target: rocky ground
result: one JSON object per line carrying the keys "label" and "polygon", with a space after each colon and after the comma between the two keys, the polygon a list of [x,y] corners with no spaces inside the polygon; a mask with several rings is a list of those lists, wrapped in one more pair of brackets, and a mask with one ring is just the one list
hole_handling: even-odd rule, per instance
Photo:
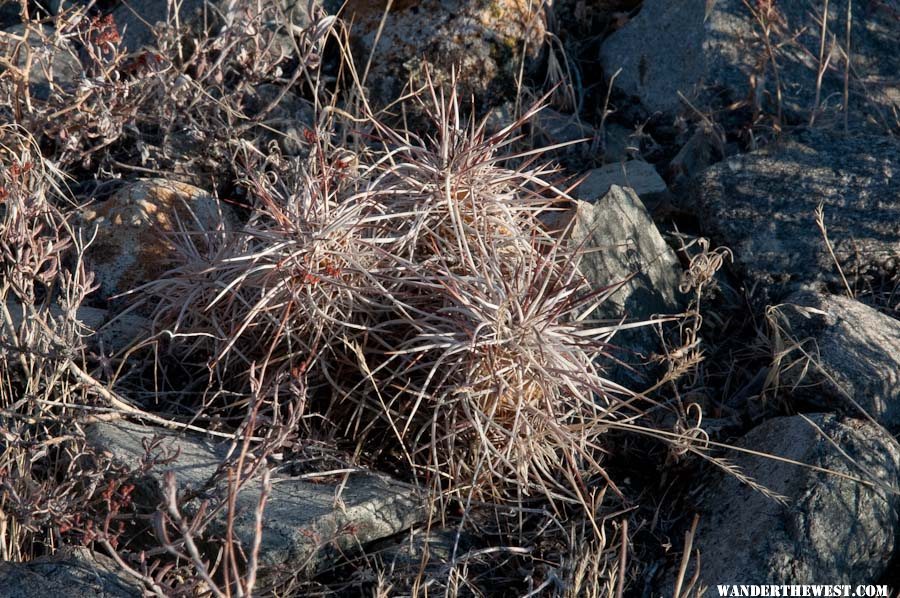
{"label": "rocky ground", "polygon": [[900,5],[893,1],[651,0],[297,1],[185,0],[176,16],[164,0],[4,2],[0,12],[0,596],[320,596],[712,596],[719,584],[881,584],[900,589],[900,52]]}

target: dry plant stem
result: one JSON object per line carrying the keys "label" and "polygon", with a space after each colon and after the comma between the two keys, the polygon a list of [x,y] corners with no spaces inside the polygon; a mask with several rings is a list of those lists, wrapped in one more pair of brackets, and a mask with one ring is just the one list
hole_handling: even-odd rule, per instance
{"label": "dry plant stem", "polygon": [[360,87],[364,88],[366,83],[373,59],[378,47],[379,42],[385,25],[393,4],[393,0],[387,0],[384,10],[377,29],[370,54],[363,72],[363,75],[360,81]]}
{"label": "dry plant stem", "polygon": [[[79,379],[99,395],[106,400],[115,408],[125,413],[160,425],[168,429],[181,430],[188,430],[222,438],[234,439],[234,434],[218,432],[189,424],[179,423],[136,408],[130,404],[82,369],[76,364],[70,361],[67,368]],[[265,439],[257,437],[250,437],[250,441],[259,442]]]}
{"label": "dry plant stem", "polygon": [[[744,3],[754,16],[759,26],[762,33],[762,40],[765,46],[766,54],[766,60],[770,65],[775,78],[777,111],[777,120],[776,122],[777,132],[780,133],[783,126],[783,85],[782,85],[775,46],[772,41],[773,25],[766,14],[762,14],[764,10],[774,10],[774,3],[767,8],[763,7],[758,8],[751,5],[748,0],[744,0]],[[759,109],[759,106],[754,106],[755,111]]]}
{"label": "dry plant stem", "polygon": [[622,521],[620,532],[622,538],[618,566],[618,578],[616,594],[616,598],[622,598],[625,588],[625,582],[627,566],[628,544],[628,520],[626,516]]}
{"label": "dry plant stem", "polygon": [[844,73],[843,90],[844,118],[844,133],[849,135],[849,83],[851,67],[851,41],[852,19],[852,0],[848,0],[846,16],[846,60]]}
{"label": "dry plant stem", "polygon": [[119,554],[117,550],[111,545],[107,539],[102,539],[100,542],[109,556],[115,561],[120,568],[128,574],[147,586],[157,598],[168,598],[169,595],[151,578],[139,572],[125,562]]}
{"label": "dry plant stem", "polygon": [[809,123],[811,128],[814,124],[815,120],[819,110],[823,77],[826,71],[831,57],[831,52],[826,60],[825,54],[826,42],[828,29],[829,7],[829,0],[823,0],[823,11],[821,27],[820,43],[818,61],[818,67],[814,103],[811,111]]}
{"label": "dry plant stem", "polygon": [[[573,567],[596,595],[623,596],[628,578],[629,512],[607,507],[620,493],[605,468],[605,433],[638,423],[653,400],[608,382],[597,364],[615,332],[651,323],[611,324],[590,321],[595,307],[613,291],[593,289],[577,269],[580,249],[563,244],[540,224],[540,212],[572,198],[555,184],[558,172],[537,163],[546,148],[521,148],[520,132],[542,103],[516,113],[516,120],[495,134],[469,114],[455,92],[428,82],[397,102],[429,122],[429,135],[386,124],[368,105],[365,90],[372,54],[360,79],[351,63],[339,81],[350,80],[350,90],[326,90],[316,65],[285,74],[259,66],[264,2],[229,2],[226,29],[183,46],[177,2],[170,5],[171,28],[158,30],[164,63],[148,73],[124,76],[120,94],[74,92],[38,117],[84,118],[87,129],[116,106],[127,112],[119,124],[169,135],[186,128],[210,135],[210,145],[231,159],[222,175],[246,192],[245,210],[236,230],[173,234],[178,263],[159,280],[140,289],[159,301],[154,320],[176,357],[209,365],[210,392],[197,401],[206,419],[223,414],[233,434],[175,422],[132,406],[117,374],[115,387],[92,376],[90,367],[66,355],[50,375],[123,415],[173,429],[232,439],[231,449],[209,485],[229,488],[220,503],[201,503],[197,516],[185,516],[172,475],[165,476],[165,509],[155,516],[159,545],[146,552],[163,560],[153,582],[165,592],[187,584],[216,596],[250,596],[254,592],[261,558],[263,517],[272,489],[267,461],[276,451],[289,455],[311,438],[307,416],[318,417],[329,442],[352,444],[360,460],[377,462],[387,446],[439,505],[463,505],[458,531],[492,520],[503,543],[524,548],[490,548],[454,558],[448,588],[468,584],[465,569],[485,560],[519,559],[547,563],[542,545],[527,543],[534,527],[553,534],[585,538],[591,558]],[[315,124],[298,139],[307,155],[288,157],[254,139],[280,101],[300,89],[315,108]],[[71,165],[90,156],[115,171],[163,171],[171,166],[131,165],[109,143],[131,139],[119,130],[103,139],[82,138],[60,163]],[[322,55],[326,29],[349,61],[349,48],[331,21],[304,32],[290,31],[301,65]],[[256,507],[253,542],[235,532],[235,507],[241,487],[262,478],[263,489]],[[698,423],[669,436],[645,427],[641,433],[699,451],[713,445],[700,435]],[[274,81],[281,87],[253,118],[240,107],[260,84]],[[48,394],[30,405],[79,413],[101,408]],[[358,470],[361,464],[343,458],[302,479]],[[559,578],[534,574],[526,587],[532,596],[551,591]],[[104,83],[122,71],[123,65],[112,58],[92,67]],[[621,545],[606,546],[605,528],[620,520]],[[225,517],[225,541],[205,535]],[[424,561],[414,589],[430,592]],[[554,76],[578,75],[567,58]],[[380,37],[393,5],[388,1],[375,37]],[[141,99],[133,105],[114,105],[117,95]],[[579,92],[566,85],[567,101],[582,102]],[[608,92],[600,116],[604,124],[610,111]],[[203,147],[202,158],[216,162],[221,157]],[[57,324],[48,319],[34,330],[44,332]],[[45,413],[22,414],[41,424]],[[521,87],[525,61],[518,65],[517,85]],[[40,110],[37,100],[21,110]],[[22,369],[34,366],[28,354]]]}
{"label": "dry plant stem", "polygon": [[[847,389],[834,378],[832,374],[822,367],[818,354],[814,339],[793,339],[784,327],[779,323],[778,306],[771,306],[767,311],[766,315],[773,337],[773,365],[765,383],[766,388],[772,387],[777,388],[780,371],[787,367],[795,367],[801,360],[805,362],[803,366],[804,377],[807,368],[811,365],[817,368],[822,376],[829,381],[858,412],[860,416],[867,420],[876,427],[880,425],[876,419],[863,408]],[[786,365],[781,364],[785,358],[795,352],[799,352],[801,357]],[[814,345],[814,354],[804,346],[810,342]],[[818,314],[826,315],[819,310],[813,310]],[[785,342],[786,338],[791,340],[790,345]]]}
{"label": "dry plant stem", "polygon": [[247,571],[245,575],[245,589],[249,597],[255,585],[259,567],[259,556],[263,535],[262,529],[265,506],[272,489],[269,469],[265,467],[261,483],[262,489],[255,513],[255,531]]}
{"label": "dry plant stem", "polygon": [[[177,492],[174,472],[168,470],[165,474],[163,487],[165,504],[168,514],[176,525],[185,547],[198,575],[207,583],[210,590],[217,598],[226,598],[227,594],[221,590],[211,577],[204,559],[194,540],[195,523],[189,523],[180,512],[177,500]],[[177,556],[181,556],[171,543],[166,540],[166,547]],[[160,530],[164,530],[165,522],[159,525]],[[195,522],[200,520],[199,512]]]}
{"label": "dry plant stem", "polygon": [[621,422],[609,423],[609,427],[644,435],[648,435],[674,443],[685,443],[693,453],[714,463],[717,462],[703,452],[711,447],[723,449],[761,457],[805,468],[809,470],[827,474],[860,484],[870,488],[878,487],[892,494],[898,494],[900,491],[891,488],[876,480],[869,480],[841,472],[809,464],[772,454],[709,440],[704,440],[700,442],[693,438],[662,430],[658,430]]}
{"label": "dry plant stem", "polygon": [[609,110],[609,105],[614,84],[616,77],[621,73],[622,69],[618,68],[612,75],[604,98],[599,127],[600,132],[605,135],[605,124],[608,117],[613,112]]}
{"label": "dry plant stem", "polygon": [[824,202],[820,202],[815,211],[816,223],[822,235],[827,248],[832,259],[840,275],[849,299],[855,299],[855,294],[851,288],[845,276],[841,266],[833,250],[833,247],[828,237],[826,226],[824,220]]}
{"label": "dry plant stem", "polygon": [[[685,532],[685,543],[683,553],[675,583],[673,598],[681,598],[682,594],[681,591],[684,583],[684,579],[690,559],[693,546],[693,542],[700,519],[699,515],[695,515],[689,532]],[[685,592],[689,592],[691,588],[687,587]]]}
{"label": "dry plant stem", "polygon": [[[228,489],[226,519],[225,566],[223,570],[226,588],[232,587],[231,578],[233,576],[238,597],[243,598],[245,592],[249,595],[252,591],[253,587],[248,576],[242,582],[241,563],[236,552],[236,542],[234,536],[234,516],[236,512],[237,496],[244,482],[245,463],[250,449],[249,434],[245,434],[235,465],[227,469],[228,481]],[[253,543],[261,542],[262,526],[261,528],[262,512],[268,495],[266,489],[268,485],[268,469],[263,466],[264,472],[263,492],[257,506],[256,517],[257,527]],[[255,430],[260,402],[257,398],[250,406],[250,412],[247,419],[245,429],[249,431]],[[249,570],[255,585],[256,565],[255,557],[251,554],[252,565]],[[260,458],[257,462],[257,468],[264,462]],[[252,476],[252,471],[246,477]],[[258,552],[258,546],[254,549]]]}
{"label": "dry plant stem", "polygon": [[[845,460],[867,476],[872,480],[878,480],[877,476],[871,471],[850,456],[834,439],[829,436],[814,422],[806,416],[802,414],[798,414],[805,422],[815,429],[819,436],[827,441]],[[877,485],[882,489],[894,494],[900,494],[900,491],[883,483]]]}

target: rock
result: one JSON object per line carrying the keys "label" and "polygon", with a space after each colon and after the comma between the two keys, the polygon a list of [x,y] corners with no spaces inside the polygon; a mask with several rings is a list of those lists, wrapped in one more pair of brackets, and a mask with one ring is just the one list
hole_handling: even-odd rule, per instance
{"label": "rock", "polygon": [[581,140],[586,140],[589,144],[597,134],[596,130],[590,125],[581,120],[577,114],[565,114],[549,108],[545,108],[536,114],[531,123],[533,131],[540,137],[540,145],[554,145],[564,143],[570,143]]}
{"label": "rock", "polygon": [[[172,236],[183,228],[188,232],[207,233],[229,227],[234,218],[229,207],[200,189],[188,184],[160,179],[146,179],[128,183],[104,201],[86,209],[83,214],[83,225],[88,232],[97,227],[97,237],[86,253],[86,260],[100,286],[99,293],[104,300],[129,291],[143,284],[154,280],[175,264],[175,247]],[[203,243],[195,234],[194,243]]]}
{"label": "rock", "polygon": [[131,314],[112,314],[106,310],[102,309],[80,306],[75,317],[93,333],[86,340],[89,347],[101,350],[107,355],[119,353],[150,336],[152,329],[151,321],[143,317]]}
{"label": "rock", "polygon": [[[821,2],[813,7],[801,2],[772,2],[773,12],[761,18],[770,25],[772,45],[777,45],[777,76],[766,51],[760,25],[749,6],[763,12],[762,4],[735,0],[700,2],[693,0],[645,0],[639,14],[605,41],[601,50],[601,59],[607,78],[621,68],[614,85],[631,96],[637,96],[648,111],[674,115],[683,108],[677,92],[681,92],[699,108],[720,107],[747,100],[775,115],[776,89],[780,80],[784,114],[807,123],[815,103],[821,28],[816,22],[821,19]],[[900,83],[894,75],[900,71],[900,30],[897,26],[897,10],[883,3],[853,2],[852,33],[853,74],[850,93],[850,118],[855,124],[870,123],[881,129],[897,127],[896,111],[900,103]],[[829,66],[823,78],[820,99],[821,110],[817,123],[833,125],[844,120],[841,112],[844,66],[843,54],[848,0],[832,0],[829,5]]]}
{"label": "rock", "polygon": [[23,563],[0,562],[0,593],[5,598],[45,598],[49,596],[65,596],[69,598],[140,598],[144,595],[141,585],[123,573],[112,559],[83,548],[65,550],[51,557],[44,557]]}
{"label": "rock", "polygon": [[632,129],[613,123],[608,123],[603,126],[604,133],[603,160],[608,163],[618,163],[627,161],[640,156],[641,150],[640,145],[640,140]]}
{"label": "rock", "polygon": [[[623,317],[629,322],[643,321],[654,316],[681,312],[682,297],[679,288],[682,270],[677,258],[660,234],[643,204],[633,190],[613,185],[605,196],[592,203],[577,201],[570,241],[584,250],[578,268],[596,290],[623,283],[590,317],[618,322]],[[651,326],[618,332],[611,342],[623,349],[615,352],[615,358],[639,369],[615,368],[614,380],[644,385],[648,380],[644,361],[659,348],[659,336]]]}
{"label": "rock", "polygon": [[[394,0],[376,48],[375,41],[386,3],[367,0],[351,0],[346,5],[343,15],[346,21],[354,23],[351,33],[355,48],[354,55],[360,75],[372,54],[371,66],[366,83],[375,105],[380,107],[394,101],[412,77],[414,90],[426,82],[426,72],[438,86],[450,85],[452,71],[456,72],[460,101],[466,105],[475,96],[477,106],[482,112],[515,96],[516,83],[523,54],[530,66],[539,57],[545,34],[544,12],[541,4],[518,0]],[[344,0],[326,0],[325,7],[332,14],[345,4]]]}
{"label": "rock", "polygon": [[515,122],[515,103],[510,100],[490,109],[485,116],[485,134],[492,135],[500,131]]}
{"label": "rock", "polygon": [[531,122],[531,129],[533,136],[532,144],[536,147],[547,147],[562,144],[569,144],[562,147],[546,151],[541,155],[544,160],[553,159],[576,165],[580,163],[591,161],[596,155],[602,139],[599,131],[589,124],[585,122],[576,114],[564,114],[549,108],[545,108],[535,115]]}
{"label": "rock", "polygon": [[556,0],[552,3],[553,15],[561,34],[574,41],[582,43],[591,36],[601,35],[608,24],[617,14],[632,10],[640,4],[640,0]]}
{"label": "rock", "polygon": [[634,190],[637,195],[646,201],[647,197],[667,193],[667,186],[656,170],[653,165],[639,160],[631,160],[623,163],[611,164],[589,171],[585,180],[574,192],[575,196],[586,201],[595,201],[607,194],[612,186],[628,187]]}
{"label": "rock", "polygon": [[844,286],[816,222],[816,207],[822,202],[827,230],[836,258],[851,286],[862,286],[876,280],[888,280],[897,275],[900,262],[900,168],[900,143],[896,139],[877,137],[848,138],[818,133],[805,133],[796,141],[728,159],[708,169],[690,184],[687,210],[697,213],[704,234],[733,250],[738,271],[761,291],[762,299],[771,304],[804,283],[826,284],[835,290]]}
{"label": "rock", "polygon": [[668,165],[666,169],[667,180],[678,182],[687,182],[713,164],[723,159],[727,151],[723,132],[705,123],[698,126]]}
{"label": "rock", "polygon": [[790,296],[772,311],[773,349],[779,352],[795,347],[780,358],[779,388],[789,396],[806,401],[820,408],[838,409],[856,417],[864,417],[859,408],[894,434],[900,432],[900,322],[850,298],[801,291]]}
{"label": "rock", "polygon": [[[148,319],[130,314],[113,316],[106,310],[84,306],[79,306],[74,317],[87,330],[79,330],[78,333],[85,335],[86,346],[95,350],[102,350],[105,355],[117,354],[150,335],[152,324]],[[13,326],[18,329],[24,321],[31,319],[33,312],[24,310],[22,305],[14,300],[8,298],[6,306],[12,318]],[[53,304],[42,316],[60,322],[66,317],[65,311]]]}
{"label": "rock", "polygon": [[[122,3],[111,13],[122,35],[122,46],[132,53],[144,47],[155,47],[156,39],[151,28],[166,22],[169,15],[169,0],[143,0],[139,2],[130,1]],[[229,0],[180,0],[179,20],[183,25],[196,26],[204,24],[217,28],[222,27],[230,19],[234,19],[234,13],[229,13]],[[314,19],[319,6],[318,0],[282,0],[280,7],[296,26],[303,28],[309,25]]]}
{"label": "rock", "polygon": [[[111,14],[121,34],[123,48],[130,52],[135,52],[145,47],[152,47],[156,45],[156,40],[152,28],[166,22],[169,15],[169,2],[165,0],[149,0],[141,2],[124,2],[114,9]],[[186,0],[180,4],[179,17],[182,23],[190,22],[201,17],[206,0]],[[212,7],[217,3],[213,2]]]}
{"label": "rock", "polygon": [[0,3],[0,31],[5,31],[21,22],[20,13],[20,5],[17,3],[9,2]]}
{"label": "rock", "polygon": [[[311,103],[288,90],[278,101],[282,88],[272,84],[261,84],[255,88],[247,106],[250,116],[260,120],[261,147],[266,147],[274,140],[284,156],[307,156],[309,144],[304,135],[306,130],[315,130],[315,111]],[[278,100],[270,110],[267,108]]]}
{"label": "rock", "polygon": [[[335,561],[343,553],[352,553],[367,543],[396,534],[412,526],[427,514],[424,505],[413,488],[381,476],[354,473],[342,486],[343,476],[334,481],[310,481],[273,475],[271,492],[266,505],[259,562],[265,574],[324,566]],[[179,495],[189,490],[203,490],[226,457],[230,443],[217,443],[208,439],[183,435],[168,430],[125,422],[91,424],[86,430],[88,441],[98,450],[112,454],[117,461],[133,470],[137,469],[145,453],[144,444],[156,436],[161,441],[154,453],[163,456],[178,454],[172,463],[155,467],[140,483],[135,501],[146,501],[146,507],[155,508],[162,496],[164,472],[173,470]],[[246,549],[252,545],[255,527],[255,512],[260,496],[260,480],[250,480],[237,495],[234,534]],[[221,482],[202,493],[217,502],[226,498],[226,484]],[[224,511],[212,524],[212,533],[224,533],[226,519]],[[186,513],[192,512],[196,505],[183,505]]]}
{"label": "rock", "polygon": [[[699,584],[713,587],[717,584],[816,584],[827,578],[831,584],[873,584],[888,568],[898,530],[898,480],[900,476],[900,447],[887,431],[866,421],[840,418],[831,414],[811,414],[807,417],[825,433],[821,434],[801,416],[773,418],[752,430],[738,443],[739,447],[760,451],[858,478],[869,479],[868,472],[876,482],[873,488],[852,480],[755,455],[733,452],[727,456],[742,472],[769,490],[788,499],[784,505],[750,487],[729,474],[719,474],[700,498],[700,520],[693,546],[701,551],[702,560]],[[693,577],[693,561],[685,579]],[[672,584],[673,574],[669,573],[667,582]]]}
{"label": "rock", "polygon": [[[27,47],[31,53],[31,65],[28,75],[28,88],[33,98],[45,103],[55,91],[63,90],[67,93],[72,93],[83,76],[83,69],[76,52],[66,39],[56,35],[52,27],[32,23],[27,27],[23,24],[14,25],[5,32],[0,32],[0,57],[16,56],[15,66],[21,74],[25,68],[28,57]],[[0,74],[7,69],[0,67]]]}
{"label": "rock", "polygon": [[390,579],[392,586],[392,595],[405,594],[412,589],[413,582],[423,573],[423,580],[418,583],[427,585],[432,593],[438,590],[442,593],[447,590],[448,581],[452,578],[450,571],[454,566],[461,567],[462,558],[475,545],[474,538],[465,533],[458,536],[456,530],[446,529],[434,529],[430,531],[414,529],[394,537],[375,543],[365,556],[368,562],[374,561],[376,569]]}

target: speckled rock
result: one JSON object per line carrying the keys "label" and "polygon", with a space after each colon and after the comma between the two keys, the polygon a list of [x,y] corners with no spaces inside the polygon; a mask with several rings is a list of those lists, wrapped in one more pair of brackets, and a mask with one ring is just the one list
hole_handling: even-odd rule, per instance
{"label": "speckled rock", "polygon": [[[860,482],[760,456],[734,452],[727,456],[741,472],[787,501],[784,505],[742,483],[734,475],[716,474],[701,497],[699,505],[700,520],[693,546],[702,553],[699,583],[713,588],[717,584],[815,584],[826,578],[829,584],[872,584],[886,572],[894,549],[898,527],[900,446],[883,428],[860,420],[840,418],[831,414],[810,414],[807,422],[802,416],[780,417],[764,422],[738,442],[739,447],[756,450],[875,483],[870,487]],[[671,587],[675,572],[669,571],[661,585]],[[693,559],[685,579],[693,577],[695,564]],[[673,595],[664,589],[659,595]]]}
{"label": "speckled rock", "polygon": [[[385,105],[394,100],[411,77],[416,87],[424,83],[426,70],[438,85],[451,82],[451,69],[456,69],[460,96],[465,102],[475,95],[480,108],[486,109],[514,96],[515,82],[523,56],[531,61],[539,56],[545,35],[545,16],[539,2],[523,0],[394,0],[376,49],[376,35],[386,5],[385,1],[350,0],[345,8],[344,17],[354,22],[352,32],[355,48],[354,56],[361,73],[375,47],[366,85],[376,105]],[[333,13],[343,5],[343,0],[326,0],[325,7]]]}
{"label": "speckled rock", "polygon": [[83,214],[83,226],[89,231],[96,227],[98,235],[86,254],[87,264],[96,276],[101,298],[107,299],[134,289],[144,283],[155,280],[175,263],[175,248],[172,235],[182,230],[200,232],[221,230],[233,221],[230,208],[199,188],[183,183],[158,179],[148,179],[128,183],[107,199],[86,209]]}
{"label": "speckled rock", "polygon": [[[427,516],[425,502],[412,487],[382,476],[361,473],[347,476],[300,479],[274,474],[265,512],[259,560],[262,574],[268,576],[320,568],[338,560],[342,554],[352,554],[368,543],[391,536],[411,527]],[[160,441],[153,453],[166,456],[177,455],[170,463],[156,467],[139,483],[134,500],[152,507],[161,499],[165,471],[173,471],[178,493],[205,488],[227,456],[230,443],[178,433],[165,429],[126,422],[92,424],[86,430],[87,439],[95,449],[109,454],[122,464],[132,469],[137,468],[146,452],[143,445],[155,437]],[[244,547],[250,547],[255,534],[255,513],[261,493],[259,478],[248,481],[238,494],[234,519],[234,534]],[[225,482],[220,481],[203,492],[215,503],[224,500],[227,495]],[[214,533],[224,532],[226,520],[224,511],[212,524]],[[185,513],[193,513],[197,504],[182,504]]]}
{"label": "speckled rock", "polygon": [[[607,78],[621,69],[614,85],[629,95],[637,96],[649,111],[672,115],[684,108],[678,91],[702,108],[710,103],[721,107],[746,100],[775,115],[777,91],[780,82],[782,110],[786,116],[808,122],[816,97],[822,3],[792,2],[759,3],[742,0],[719,0],[711,3],[695,0],[645,0],[639,14],[605,41],[601,50],[601,59]],[[900,127],[896,112],[900,104],[900,82],[895,74],[900,71],[900,28],[897,24],[900,13],[893,2],[853,2],[852,29],[852,77],[849,115],[853,126],[869,126],[879,129]],[[846,18],[848,0],[831,0],[829,7],[829,67],[823,75],[817,124],[835,127],[843,123],[842,101]],[[760,21],[769,23],[772,44],[777,46],[777,74],[768,58]],[[771,13],[764,12],[766,3],[775,7]],[[832,46],[832,35],[838,42]]]}
{"label": "speckled rock", "polygon": [[799,399],[823,409],[837,409],[855,417],[866,417],[860,409],[893,433],[900,433],[900,321],[845,296],[825,295],[807,291],[792,294],[771,312],[773,346],[777,352],[786,351],[780,358],[779,390],[789,399]]}
{"label": "speckled rock", "polygon": [[852,137],[808,132],[793,140],[762,150],[730,158],[706,170],[692,181],[684,208],[697,214],[704,234],[733,250],[737,270],[748,279],[748,286],[755,284],[761,302],[774,303],[804,284],[817,283],[835,290],[844,287],[841,278],[816,222],[816,208],[822,202],[829,241],[833,246],[835,256],[850,284],[855,288],[897,276],[900,260],[900,141],[887,137]]}
{"label": "speckled rock", "polygon": [[141,585],[123,573],[112,559],[83,548],[67,548],[54,556],[41,558],[25,563],[0,562],[0,594],[5,598],[46,598],[50,596],[64,596],[68,598],[140,598],[144,595]]}

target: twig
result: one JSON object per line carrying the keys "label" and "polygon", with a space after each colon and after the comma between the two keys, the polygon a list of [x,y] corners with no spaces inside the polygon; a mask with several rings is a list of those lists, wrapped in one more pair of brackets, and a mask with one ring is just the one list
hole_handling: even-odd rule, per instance
{"label": "twig", "polygon": [[841,266],[835,255],[832,245],[828,237],[826,226],[824,220],[824,202],[820,202],[815,211],[816,223],[823,236],[826,246],[833,261],[840,275],[849,298],[854,299],[855,295],[850,286],[845,276]]}
{"label": "twig", "polygon": [[695,536],[699,521],[699,515],[695,515],[692,524],[691,529],[685,533],[685,544],[673,594],[674,598],[681,598],[681,590],[684,582],[684,578],[690,559],[693,541]]}
{"label": "twig", "polygon": [[849,131],[849,82],[851,66],[851,39],[852,17],[852,0],[848,0],[847,7],[846,30],[846,67],[844,73],[843,100],[844,106],[844,130],[845,136]]}
{"label": "twig", "polygon": [[620,531],[622,538],[618,566],[618,578],[616,594],[616,598],[622,598],[625,587],[625,581],[627,565],[628,543],[628,519],[627,517],[622,520]]}
{"label": "twig", "polygon": [[831,52],[826,60],[825,53],[826,41],[828,29],[829,5],[829,0],[824,1],[820,40],[818,68],[815,92],[815,97],[809,122],[810,127],[813,126],[819,109],[823,76],[826,71],[831,58]]}
{"label": "twig", "polygon": [[[234,439],[235,435],[211,430],[197,426],[176,422],[139,409],[130,404],[116,393],[105,386],[70,360],[68,364],[69,371],[114,407],[134,416],[160,425],[169,429],[182,430],[189,430],[207,435],[230,439]],[[249,437],[249,441],[260,442],[265,438],[255,437]]]}

